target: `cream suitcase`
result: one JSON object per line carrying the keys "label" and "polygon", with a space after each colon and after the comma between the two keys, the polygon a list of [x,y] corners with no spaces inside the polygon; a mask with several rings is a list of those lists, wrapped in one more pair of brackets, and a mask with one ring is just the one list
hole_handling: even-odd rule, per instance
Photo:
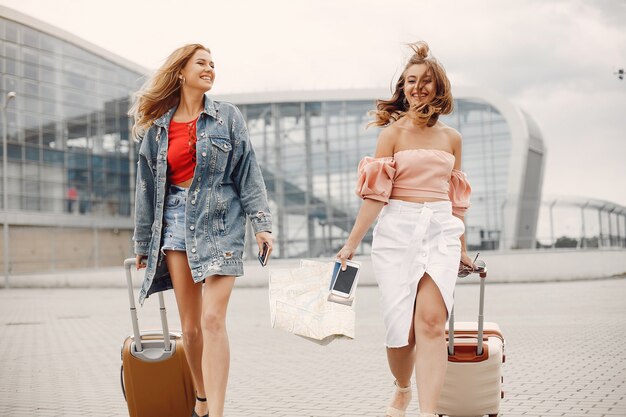
{"label": "cream suitcase", "polygon": [[500,401],[504,394],[502,390],[502,365],[505,361],[504,348],[504,339],[498,325],[490,322],[484,323],[484,293],[486,274],[486,268],[480,275],[480,291],[479,314],[478,322],[454,322],[454,309],[451,314],[447,330],[448,352],[448,362],[445,380],[437,409],[437,414],[454,417],[485,416],[496,417],[500,409]]}

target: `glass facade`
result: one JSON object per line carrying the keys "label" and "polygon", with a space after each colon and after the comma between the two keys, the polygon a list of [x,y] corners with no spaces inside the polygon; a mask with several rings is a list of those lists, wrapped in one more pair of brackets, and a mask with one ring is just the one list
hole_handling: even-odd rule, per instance
{"label": "glass facade", "polygon": [[372,108],[372,101],[327,102],[256,104],[239,106],[247,120],[250,136],[263,172],[276,221],[278,257],[310,257],[330,254],[342,243],[351,227],[360,203],[354,192],[357,166],[361,156],[373,152],[377,133],[376,129],[364,129],[369,119],[366,112]]}
{"label": "glass facade", "polygon": [[[365,128],[372,119],[367,113],[374,108],[374,100],[352,100],[249,104],[239,103],[234,99],[246,118],[252,142],[263,170],[277,225],[277,256],[290,258],[334,255],[345,241],[353,224],[361,202],[354,192],[359,161],[365,155],[373,156],[379,129],[374,127]],[[456,101],[455,113],[443,118],[444,122],[460,131],[463,136],[463,168],[467,173],[473,186],[472,207],[467,216],[467,244],[470,249],[498,249],[502,219],[502,206],[506,193],[511,145],[511,135],[506,121],[496,109],[486,102],[460,99]],[[363,241],[360,250],[363,254],[369,253],[371,231]]]}
{"label": "glass facade", "polygon": [[511,149],[511,133],[507,122],[501,113],[489,103],[477,100],[460,99],[455,101],[455,109],[452,114],[442,117],[442,121],[460,132],[463,138],[462,168],[467,174],[472,186],[471,207],[466,216],[466,242],[468,249],[475,250],[498,249],[503,225],[503,206],[509,192],[507,185],[509,176]]}
{"label": "glass facade", "polygon": [[18,94],[7,106],[8,209],[33,212],[91,214],[101,216],[130,216],[131,200],[131,144],[129,140],[129,120],[127,115],[130,94],[137,89],[144,74],[131,70],[64,40],[11,20],[0,17],[0,88],[3,99],[10,90]]}

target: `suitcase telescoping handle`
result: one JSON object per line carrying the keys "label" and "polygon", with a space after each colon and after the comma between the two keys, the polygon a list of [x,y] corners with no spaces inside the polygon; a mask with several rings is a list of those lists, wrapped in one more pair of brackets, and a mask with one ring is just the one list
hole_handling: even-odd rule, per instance
{"label": "suitcase telescoping handle", "polygon": [[[141,339],[141,335],[139,330],[138,317],[134,297],[134,293],[132,283],[132,279],[131,268],[135,267],[136,263],[136,258],[127,258],[124,262],[124,266],[126,274],[127,283],[130,306],[130,312],[133,330],[133,333],[136,351],[141,352],[143,349]],[[160,314],[162,326],[164,342],[164,350],[169,352],[171,349],[171,344],[164,300],[163,293],[159,292],[158,294],[160,310]]]}
{"label": "suitcase telescoping handle", "polygon": [[[480,279],[480,289],[479,306],[478,323],[477,346],[477,355],[479,356],[483,354],[483,348],[484,340],[483,342],[484,319],[484,301],[485,283],[487,275],[487,270],[485,266],[479,273]],[[454,307],[453,305],[449,320],[449,332],[448,355],[454,355]]]}

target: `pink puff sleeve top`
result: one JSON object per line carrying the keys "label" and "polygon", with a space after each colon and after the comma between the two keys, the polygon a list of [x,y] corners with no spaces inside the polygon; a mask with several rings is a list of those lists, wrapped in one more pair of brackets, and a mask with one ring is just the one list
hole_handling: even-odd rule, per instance
{"label": "pink puff sleeve top", "polygon": [[371,199],[383,202],[388,203],[391,193],[396,170],[395,167],[395,160],[391,157],[376,158],[366,157],[361,160],[358,169],[358,178],[355,192],[361,199]]}
{"label": "pink puff sleeve top", "polygon": [[453,214],[459,217],[464,217],[466,211],[470,206],[471,187],[469,182],[465,173],[459,170],[453,169],[451,173],[449,184],[449,190],[448,192],[449,198],[452,204],[452,210]]}
{"label": "pink puff sleeve top", "polygon": [[394,157],[384,157],[380,158],[364,157],[359,164],[356,192],[361,199],[371,199],[387,203],[390,198],[410,197],[415,198],[433,198],[451,201],[453,214],[462,218],[470,205],[471,186],[465,173],[454,168],[455,156],[448,152],[434,149],[411,149],[394,153]]}

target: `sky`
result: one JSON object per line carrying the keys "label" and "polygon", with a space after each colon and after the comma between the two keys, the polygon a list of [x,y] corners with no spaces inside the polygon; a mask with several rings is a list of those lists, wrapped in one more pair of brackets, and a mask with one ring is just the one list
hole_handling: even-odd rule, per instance
{"label": "sky", "polygon": [[473,86],[494,91],[529,113],[542,130],[546,151],[543,196],[576,196],[603,199],[626,206],[626,80],[620,81],[614,73],[619,68],[626,68],[626,2],[620,0],[514,1],[445,1],[399,0],[385,2],[368,0],[244,0],[218,1],[110,0],[103,2],[84,0],[0,0],[1,4],[56,26],[151,70],[156,69],[170,52],[186,43],[203,43],[211,49],[217,72],[214,94],[328,89],[387,88],[396,80],[410,54],[405,44],[422,39],[428,42],[432,52],[446,67],[452,86]]}

